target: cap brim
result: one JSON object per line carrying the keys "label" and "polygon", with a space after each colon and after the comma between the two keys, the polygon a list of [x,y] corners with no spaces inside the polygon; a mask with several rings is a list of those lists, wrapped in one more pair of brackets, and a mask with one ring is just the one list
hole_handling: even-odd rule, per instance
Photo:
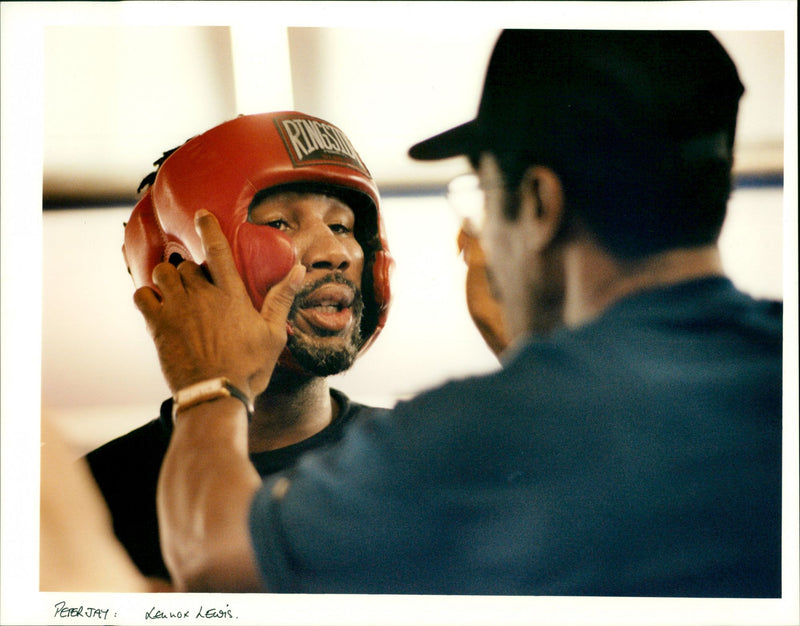
{"label": "cap brim", "polygon": [[476,124],[474,120],[443,132],[416,144],[409,149],[409,157],[418,160],[438,160],[460,155],[469,154],[479,149],[477,138]]}

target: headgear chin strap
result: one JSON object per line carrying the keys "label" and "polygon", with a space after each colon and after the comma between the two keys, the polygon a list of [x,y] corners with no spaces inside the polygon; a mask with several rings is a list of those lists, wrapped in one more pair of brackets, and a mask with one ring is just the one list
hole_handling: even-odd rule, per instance
{"label": "headgear chin strap", "polygon": [[[325,121],[302,113],[289,111],[237,117],[191,139],[168,155],[160,165],[149,187],[139,201],[125,227],[123,254],[136,287],[153,286],[152,271],[158,263],[173,260],[176,256],[202,264],[205,260],[194,224],[194,212],[202,208],[214,214],[231,246],[235,262],[254,306],[260,310],[267,291],[287,274],[295,262],[296,255],[291,239],[277,229],[248,222],[248,212],[256,193],[267,189],[308,185],[311,190],[322,186],[331,193],[339,193],[356,213],[356,237],[364,252],[365,263],[362,284],[364,307],[361,329],[363,340],[360,353],[368,348],[384,326],[390,302],[390,275],[393,264],[379,210],[379,194],[373,179],[349,140],[340,129]],[[286,349],[280,362],[285,366],[299,368]]]}

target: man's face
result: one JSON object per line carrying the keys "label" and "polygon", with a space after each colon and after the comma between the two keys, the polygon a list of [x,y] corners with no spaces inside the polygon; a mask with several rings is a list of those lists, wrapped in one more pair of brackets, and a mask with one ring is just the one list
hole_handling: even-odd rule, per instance
{"label": "man's face", "polygon": [[348,205],[333,197],[311,193],[286,192],[267,197],[251,209],[249,221],[281,230],[293,240],[298,260],[307,270],[304,284],[297,294],[289,316],[290,334],[287,346],[303,369],[320,376],[328,376],[348,369],[354,362],[361,344],[360,327],[363,305],[361,281],[364,264],[364,253],[354,234],[355,215]]}
{"label": "man's face", "polygon": [[[545,226],[537,216],[536,205],[540,201],[524,183],[517,189],[507,189],[496,158],[491,153],[483,153],[478,170],[480,183],[485,195],[485,218],[480,240],[487,259],[487,270],[492,292],[501,305],[508,337],[512,340],[529,333],[540,334],[548,332],[561,323],[563,299],[563,256],[559,248],[554,246],[538,249],[533,245],[538,231]],[[509,203],[516,203],[512,212],[504,210]],[[515,215],[514,220],[507,217],[508,213]]]}
{"label": "man's face", "polygon": [[484,191],[484,207],[485,217],[481,232],[480,243],[486,255],[489,282],[493,294],[502,307],[505,325],[510,337],[514,338],[519,335],[518,321],[523,313],[520,309],[519,301],[525,290],[519,280],[521,276],[517,267],[512,243],[515,239],[514,224],[503,217],[503,208],[509,197],[504,187],[503,176],[495,158],[490,153],[485,153],[481,157],[478,172],[481,187]]}

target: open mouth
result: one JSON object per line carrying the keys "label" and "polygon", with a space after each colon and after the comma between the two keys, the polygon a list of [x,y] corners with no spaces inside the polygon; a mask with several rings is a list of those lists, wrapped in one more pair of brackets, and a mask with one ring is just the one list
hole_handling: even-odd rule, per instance
{"label": "open mouth", "polygon": [[339,283],[327,283],[317,288],[295,301],[295,307],[296,313],[295,324],[299,329],[324,334],[335,334],[346,330],[352,326],[354,320],[353,305],[355,294],[352,288],[347,285]]}

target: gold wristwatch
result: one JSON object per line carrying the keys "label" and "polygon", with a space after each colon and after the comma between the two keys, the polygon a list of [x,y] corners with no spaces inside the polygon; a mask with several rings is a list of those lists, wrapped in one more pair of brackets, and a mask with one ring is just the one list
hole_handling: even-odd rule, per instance
{"label": "gold wristwatch", "polygon": [[220,377],[193,384],[177,391],[173,396],[172,417],[174,423],[179,412],[201,403],[225,397],[233,397],[239,400],[246,406],[248,421],[252,418],[254,407],[252,402],[241,390],[236,387],[225,377]]}

